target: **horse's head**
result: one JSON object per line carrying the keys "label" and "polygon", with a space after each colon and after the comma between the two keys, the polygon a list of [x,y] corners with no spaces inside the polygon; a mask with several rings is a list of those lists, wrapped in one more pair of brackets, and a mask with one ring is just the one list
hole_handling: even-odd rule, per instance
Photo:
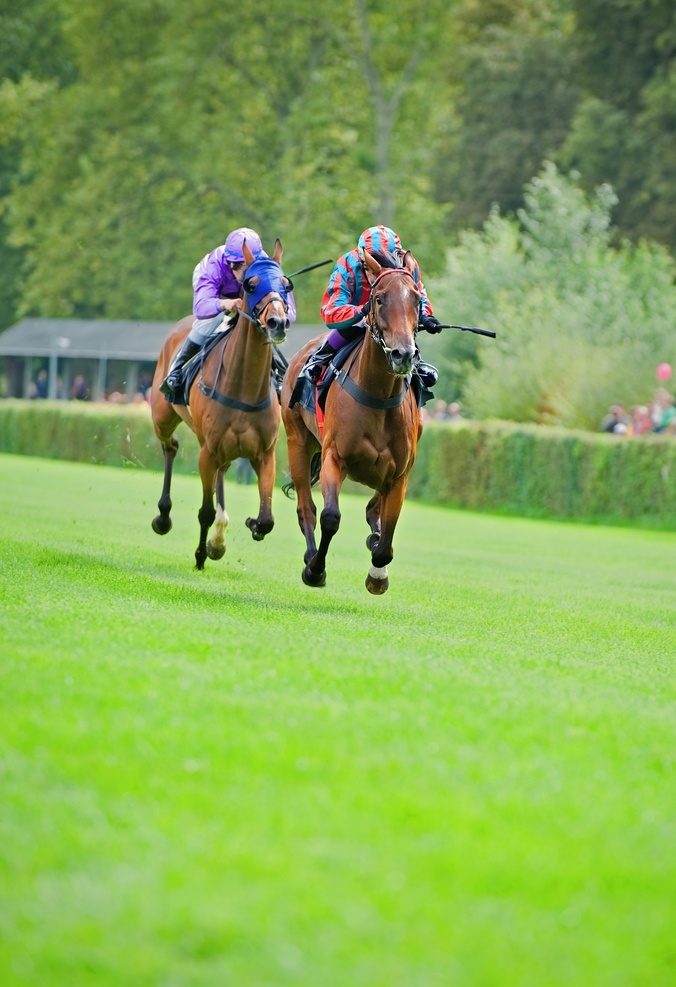
{"label": "horse's head", "polygon": [[367,317],[368,327],[372,337],[384,352],[390,368],[395,375],[406,375],[412,371],[416,356],[416,343],[415,339],[418,322],[421,295],[416,285],[414,274],[416,264],[408,250],[402,258],[379,254],[378,258],[365,250],[365,263],[371,278],[370,312]]}
{"label": "horse's head", "polygon": [[276,239],[273,257],[254,257],[245,240],[242,249],[247,267],[243,283],[246,303],[251,320],[263,333],[267,343],[280,343],[284,341],[289,327],[287,294],[292,288],[290,280],[284,276],[281,266],[283,248],[280,240]]}

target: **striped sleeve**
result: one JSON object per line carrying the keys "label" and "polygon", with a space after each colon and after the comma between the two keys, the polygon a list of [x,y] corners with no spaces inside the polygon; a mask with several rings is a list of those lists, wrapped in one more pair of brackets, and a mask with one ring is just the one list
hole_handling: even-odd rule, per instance
{"label": "striped sleeve", "polygon": [[352,325],[361,319],[361,309],[370,296],[370,288],[362,273],[358,256],[354,250],[337,261],[328,283],[321,305],[321,316],[324,323],[332,328],[339,329]]}

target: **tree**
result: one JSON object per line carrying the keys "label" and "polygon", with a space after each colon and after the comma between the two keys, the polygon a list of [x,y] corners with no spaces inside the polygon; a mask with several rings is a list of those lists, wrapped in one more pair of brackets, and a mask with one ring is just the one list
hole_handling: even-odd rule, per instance
{"label": "tree", "polygon": [[672,177],[676,160],[676,9],[670,0],[573,0],[576,13],[575,43],[577,68],[584,92],[567,138],[555,159],[564,167],[578,169],[587,190],[602,181],[611,182],[621,196],[615,218],[620,232],[633,238],[650,237],[676,248],[676,194]]}
{"label": "tree", "polygon": [[[190,303],[190,276],[195,262],[233,227],[244,224],[258,228],[267,243],[282,235],[289,269],[342,250],[396,201],[402,236],[415,243],[417,230],[426,232],[420,253],[433,259],[444,212],[430,204],[426,160],[433,138],[424,146],[420,138],[421,109],[431,92],[431,12],[441,10],[438,0],[400,0],[395,4],[353,2],[334,29],[327,0],[306,0],[254,10],[228,0],[197,0],[187,7],[162,0],[99,0],[94,6],[59,0],[65,41],[77,71],[71,83],[51,89],[21,120],[21,180],[8,195],[6,211],[12,245],[24,252],[27,262],[20,311],[49,315],[161,318],[184,315]],[[326,282],[326,271],[298,284],[301,319],[318,317],[318,284]],[[315,291],[311,311],[303,312],[310,285]],[[374,127],[385,135],[380,143],[369,140]],[[371,32],[360,48],[358,41],[366,24]],[[367,69],[372,88],[360,83]]]}
{"label": "tree", "polygon": [[[465,361],[464,401],[474,415],[595,429],[612,402],[645,403],[650,397],[658,362],[676,362],[673,326],[676,321],[675,263],[666,250],[655,244],[612,246],[614,232],[609,219],[616,200],[611,188],[603,185],[588,197],[573,177],[565,178],[550,163],[526,188],[525,205],[516,219],[504,218],[495,210],[480,233],[463,233],[459,247],[449,251],[447,277],[432,284],[437,300],[462,317],[472,318],[499,333],[495,343],[475,343],[474,361]],[[448,329],[442,338],[448,361],[457,360],[458,339]]]}

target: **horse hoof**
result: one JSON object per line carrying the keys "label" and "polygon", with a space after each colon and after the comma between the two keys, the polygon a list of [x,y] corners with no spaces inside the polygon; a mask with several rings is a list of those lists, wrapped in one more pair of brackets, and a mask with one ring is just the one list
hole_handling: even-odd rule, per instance
{"label": "horse hoof", "polygon": [[384,579],[376,579],[369,575],[365,579],[365,585],[368,591],[373,595],[381,595],[386,592],[389,587],[389,580],[386,576]]}
{"label": "horse hoof", "polygon": [[260,531],[257,524],[256,520],[252,518],[247,518],[245,522],[246,526],[251,532],[253,540],[258,541],[262,541],[265,536],[265,532]]}
{"label": "horse hoof", "polygon": [[380,535],[374,532],[369,535],[366,540],[366,546],[372,554],[376,548],[378,544],[380,539]]}
{"label": "horse hoof", "polygon": [[207,547],[207,555],[209,559],[216,561],[221,559],[225,554],[226,549],[225,545],[217,547],[208,542]]}
{"label": "horse hoof", "polygon": [[151,524],[153,531],[159,535],[164,535],[170,531],[172,527],[172,522],[170,517],[163,518],[160,514],[152,520]]}
{"label": "horse hoof", "polygon": [[323,587],[326,583],[326,572],[325,570],[319,574],[312,572],[307,565],[302,571],[302,579],[305,585],[316,587]]}

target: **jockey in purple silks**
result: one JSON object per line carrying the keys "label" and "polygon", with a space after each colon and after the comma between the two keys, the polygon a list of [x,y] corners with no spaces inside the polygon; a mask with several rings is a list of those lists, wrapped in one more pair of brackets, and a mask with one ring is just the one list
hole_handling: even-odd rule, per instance
{"label": "jockey in purple silks", "polygon": [[[224,244],[216,248],[202,258],[195,268],[193,274],[193,313],[195,317],[192,327],[181,348],[174,358],[166,378],[160,389],[171,400],[180,401],[180,392],[183,382],[182,368],[203,346],[208,338],[222,327],[226,317],[241,307],[243,294],[243,282],[246,269],[243,248],[244,240],[255,258],[268,256],[263,249],[260,237],[253,229],[239,227],[228,235]],[[290,291],[287,298],[289,308],[288,317],[291,322],[296,321],[296,309],[293,295]]]}
{"label": "jockey in purple silks", "polygon": [[[301,372],[314,383],[318,381],[325,366],[342,346],[366,332],[365,317],[369,311],[372,276],[367,272],[364,256],[365,250],[377,257],[391,255],[396,259],[404,256],[399,236],[386,226],[372,226],[364,231],[359,238],[357,247],[339,258],[335,265],[322,301],[321,311],[322,319],[331,332],[323,343],[311,356]],[[424,287],[417,262],[415,262],[414,279],[421,296],[419,322],[419,327],[431,333],[440,332],[440,323],[435,317]],[[432,387],[438,379],[438,373],[434,367],[419,361],[416,365],[416,372],[426,387]]]}

